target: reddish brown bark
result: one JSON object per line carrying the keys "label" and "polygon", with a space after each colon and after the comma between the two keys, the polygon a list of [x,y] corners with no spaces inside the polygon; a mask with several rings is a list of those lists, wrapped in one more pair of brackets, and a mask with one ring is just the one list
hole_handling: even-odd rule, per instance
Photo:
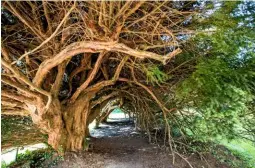
{"label": "reddish brown bark", "polygon": [[48,110],[44,113],[39,110],[44,110],[42,102],[38,101],[37,106],[30,106],[30,111],[33,121],[43,132],[48,134],[48,143],[56,150],[61,153],[65,151],[74,151],[83,150],[83,144],[87,134],[88,129],[87,129],[89,121],[90,106],[90,102],[91,98],[95,95],[94,91],[93,93],[89,93],[81,95],[74,103],[66,105],[65,106],[61,105],[58,99],[53,99],[51,104]]}

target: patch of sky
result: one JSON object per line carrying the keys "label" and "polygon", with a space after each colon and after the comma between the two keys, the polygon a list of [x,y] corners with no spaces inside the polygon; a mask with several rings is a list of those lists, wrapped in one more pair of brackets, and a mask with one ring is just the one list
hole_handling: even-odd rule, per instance
{"label": "patch of sky", "polygon": [[205,13],[205,17],[208,17],[213,14],[216,10],[220,9],[221,5],[222,7],[222,2],[218,1],[213,1],[213,8],[206,11]]}
{"label": "patch of sky", "polygon": [[181,35],[177,35],[176,38],[179,40],[184,41],[188,40],[191,36],[192,35],[186,34],[179,34]]}
{"label": "patch of sky", "polygon": [[242,0],[242,4],[241,2],[236,9],[231,15],[233,17],[245,17],[244,20],[239,22],[239,27],[243,26],[252,27],[254,28],[255,26],[254,22],[255,20],[255,1],[251,1],[245,0],[243,2]]}
{"label": "patch of sky", "polygon": [[240,47],[240,51],[237,55],[237,58],[240,63],[244,62],[252,58],[253,56],[254,58],[255,48],[255,44],[251,44],[246,47]]}
{"label": "patch of sky", "polygon": [[161,38],[162,41],[168,42],[172,40],[172,37],[168,35],[162,35]]}
{"label": "patch of sky", "polygon": [[[199,10],[204,10],[204,12],[200,15],[202,18],[206,18],[213,14],[216,10],[220,9],[221,5],[222,7],[222,2],[217,0],[215,1],[200,0],[196,1],[199,3],[195,4],[194,3],[194,8],[198,9]],[[207,6],[207,8],[204,7]]]}

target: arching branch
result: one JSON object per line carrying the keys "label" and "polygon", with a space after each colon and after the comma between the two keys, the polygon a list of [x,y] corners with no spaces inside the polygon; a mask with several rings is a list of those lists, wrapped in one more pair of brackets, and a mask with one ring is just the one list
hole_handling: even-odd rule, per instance
{"label": "arching branch", "polygon": [[62,63],[63,64],[58,65],[58,73],[54,83],[51,89],[51,92],[54,97],[57,97],[59,93],[61,86],[63,77],[65,72],[66,66],[66,65],[69,61],[68,60]]}
{"label": "arching branch", "polygon": [[[1,63],[6,67],[13,73],[16,78],[22,81],[28,85],[28,86],[42,94],[48,97],[48,101],[46,106],[46,110],[48,108],[52,100],[52,97],[50,93],[38,87],[34,84],[24,75],[18,70],[10,64],[8,63],[3,59],[2,59]],[[7,79],[4,81],[8,82],[8,83],[13,85],[13,84],[9,82],[12,82]],[[26,92],[29,93],[31,92]]]}
{"label": "arching branch", "polygon": [[89,75],[86,81],[78,88],[77,89],[75,93],[73,95],[71,99],[73,100],[77,98],[82,91],[86,89],[91,82],[95,77],[99,69],[105,55],[105,52],[104,51],[100,53],[93,69]]}
{"label": "arching branch", "polygon": [[152,97],[163,111],[167,112],[171,112],[177,109],[174,109],[176,108],[170,109],[170,110],[165,107],[161,102],[150,89],[146,86],[136,81],[132,81],[128,79],[124,78],[120,78],[117,80],[125,82],[130,82],[135,84],[141,87],[147,91]]}
{"label": "arching branch", "polygon": [[23,95],[19,95],[15,93],[9,91],[3,90],[1,90],[1,96],[2,96],[15,100],[20,101],[26,103],[31,103],[31,105],[34,101],[34,99],[29,97],[27,97]]}
{"label": "arching branch", "polygon": [[179,48],[168,54],[164,56],[154,53],[145,51],[135,50],[123,44],[114,42],[100,42],[92,41],[84,42],[86,41],[82,42],[79,42],[73,43],[68,46],[58,54],[52,58],[44,61],[40,66],[33,81],[35,85],[40,86],[46,75],[52,68],[58,65],[63,62],[63,61],[81,53],[96,53],[104,51],[118,52],[123,53],[142,59],[146,58],[160,61],[164,64],[167,63],[165,62],[181,52],[181,49]]}
{"label": "arching branch", "polygon": [[2,5],[6,8],[16,16],[30,29],[31,29],[33,33],[39,37],[42,42],[45,38],[45,35],[33,26],[33,21],[31,20],[19,11],[12,5],[12,3],[7,1],[6,3],[8,4],[3,3],[5,4]]}
{"label": "arching branch", "polygon": [[75,5],[73,5],[73,6],[68,12],[62,20],[56,29],[51,35],[51,36],[46,39],[38,46],[31,51],[28,52],[22,55],[18,60],[13,62],[12,64],[14,64],[18,61],[22,59],[26,56],[33,53],[34,52],[50,41],[53,37],[55,37],[61,27],[66,20],[67,18],[75,7]]}

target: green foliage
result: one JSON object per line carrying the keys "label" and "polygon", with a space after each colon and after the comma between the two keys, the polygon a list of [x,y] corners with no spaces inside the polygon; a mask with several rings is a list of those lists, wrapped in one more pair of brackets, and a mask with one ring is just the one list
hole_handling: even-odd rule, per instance
{"label": "green foliage", "polygon": [[147,80],[146,78],[147,83],[152,83],[154,86],[155,84],[159,85],[169,79],[169,76],[167,74],[160,70],[158,66],[156,65],[151,65],[147,66],[143,65],[142,68],[143,70],[146,74]]}
{"label": "green foliage", "polygon": [[251,168],[255,167],[255,144],[247,140],[241,139],[237,139],[232,141],[220,140],[219,143],[224,145],[225,146],[230,150],[233,155],[242,160],[242,162],[235,162],[232,164],[236,167],[244,167]]}
{"label": "green foliage", "polygon": [[[254,145],[249,145],[251,144],[247,141],[242,140],[244,139],[240,139],[238,140],[240,141],[236,140],[230,142],[224,141],[224,143],[220,142],[220,144],[222,144],[227,147],[226,148],[217,144],[211,147],[211,152],[217,160],[218,160],[223,163],[225,163],[234,168],[241,168],[239,167],[246,168],[254,168],[255,164],[254,156],[253,156],[255,153],[248,153],[250,152],[249,149],[253,150],[255,149]],[[249,148],[245,147],[248,146]]]}
{"label": "green foliage", "polygon": [[[192,137],[198,140],[207,141],[219,135],[224,136],[229,139],[233,138],[240,135],[237,125],[243,125],[247,122],[242,119],[251,111],[249,107],[254,101],[255,71],[255,57],[254,53],[255,49],[255,32],[252,26],[248,24],[247,19],[251,21],[252,11],[255,15],[255,10],[240,12],[240,3],[236,2],[222,2],[222,7],[218,10],[210,17],[200,22],[201,29],[209,28],[213,28],[214,32],[203,31],[191,40],[195,43],[195,49],[198,55],[197,64],[194,71],[190,76],[180,84],[176,92],[178,103],[183,108],[188,108],[194,110],[186,117],[179,118],[189,128],[185,130],[192,130]],[[250,122],[255,121],[254,116],[248,118]],[[246,17],[244,13],[247,13]]]}
{"label": "green foliage", "polygon": [[[26,151],[26,152],[22,154],[18,154],[17,157],[16,161],[5,167],[24,167],[25,165],[31,167],[47,167],[55,165],[58,161],[63,159],[63,157],[61,156],[54,157],[54,153],[55,153],[53,149],[42,149],[44,150],[30,151]],[[43,163],[46,161],[47,159],[47,163]],[[46,164],[48,165],[45,165]]]}
{"label": "green foliage", "polygon": [[2,163],[1,161],[1,168],[7,168],[7,164],[3,161]]}
{"label": "green foliage", "polygon": [[2,134],[2,138],[4,134],[4,136],[8,136],[12,134],[17,129],[19,129],[24,128],[24,130],[27,126],[31,126],[32,124],[32,122],[30,118],[28,117],[5,117],[5,115],[1,121],[1,128],[3,133]]}
{"label": "green foliage", "polygon": [[27,144],[38,142],[43,142],[47,140],[47,136],[46,138],[36,127],[35,128],[30,117],[10,116],[2,116],[1,123],[1,132],[2,130],[1,137],[1,142],[2,148],[6,148],[12,146],[23,146]]}
{"label": "green foliage", "polygon": [[171,130],[171,136],[175,138],[181,137],[182,133],[181,135],[181,131],[179,127],[177,126],[179,125],[172,125]]}
{"label": "green foliage", "polygon": [[178,91],[178,96],[186,101],[187,106],[194,107],[196,114],[193,118],[191,129],[197,130],[197,134],[194,134],[199,138],[205,140],[210,137],[214,137],[218,135],[228,136],[228,138],[233,138],[235,130],[236,130],[235,126],[239,121],[238,119],[239,115],[244,113],[248,110],[246,105],[252,100],[252,95],[246,90],[242,89],[247,81],[246,76],[238,74],[238,72],[228,67],[226,63],[219,59],[202,62],[196,66],[197,69],[190,78],[183,82]]}

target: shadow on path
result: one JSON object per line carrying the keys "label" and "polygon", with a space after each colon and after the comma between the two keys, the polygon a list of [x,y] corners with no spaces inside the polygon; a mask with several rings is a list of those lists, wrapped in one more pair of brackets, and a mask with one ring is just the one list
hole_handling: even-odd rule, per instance
{"label": "shadow on path", "polygon": [[88,152],[84,152],[76,154],[72,153],[67,153],[65,161],[60,162],[57,167],[61,167],[100,168],[147,168],[151,167],[156,168],[172,168],[171,163],[170,156],[163,150],[158,147],[159,146],[149,144],[147,139],[143,137],[137,132],[135,130],[133,122],[127,120],[119,119],[117,120],[111,120],[107,123],[101,124],[99,129],[91,129],[91,135],[96,138],[92,138],[93,145],[93,149]]}

